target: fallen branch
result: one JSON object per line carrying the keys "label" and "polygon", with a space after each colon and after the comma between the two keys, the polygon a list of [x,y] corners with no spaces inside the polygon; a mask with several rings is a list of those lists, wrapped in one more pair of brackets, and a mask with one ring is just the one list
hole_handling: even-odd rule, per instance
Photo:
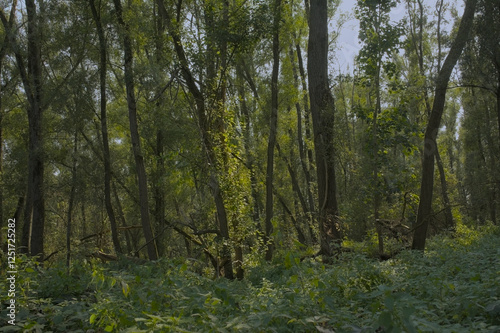
{"label": "fallen branch", "polygon": [[90,254],[91,258],[92,257],[101,259],[103,262],[110,261],[117,261],[118,259],[118,257],[114,255],[108,254],[101,251],[97,251]]}

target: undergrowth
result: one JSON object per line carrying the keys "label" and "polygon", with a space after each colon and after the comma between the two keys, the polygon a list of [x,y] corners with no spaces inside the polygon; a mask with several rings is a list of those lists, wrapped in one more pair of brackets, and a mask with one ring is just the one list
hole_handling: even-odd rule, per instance
{"label": "undergrowth", "polygon": [[404,251],[391,260],[380,262],[370,258],[362,251],[343,254],[332,265],[323,265],[320,261],[309,259],[301,261],[298,253],[288,253],[271,264],[261,264],[249,269],[243,281],[216,280],[196,274],[190,270],[187,262],[166,260],[141,265],[125,260],[110,264],[104,264],[83,260],[73,264],[69,272],[64,265],[41,269],[27,257],[18,258],[19,269],[16,298],[18,309],[15,326],[6,324],[6,277],[3,272],[0,281],[2,308],[0,315],[0,332],[88,332],[493,332],[500,331],[500,233],[498,228],[492,226],[475,229],[459,226],[454,235],[441,235],[429,240],[426,254]]}

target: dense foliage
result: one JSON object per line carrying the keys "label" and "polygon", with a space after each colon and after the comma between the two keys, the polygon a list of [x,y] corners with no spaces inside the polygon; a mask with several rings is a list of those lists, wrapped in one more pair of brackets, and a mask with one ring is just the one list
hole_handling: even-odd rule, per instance
{"label": "dense foliage", "polygon": [[[491,332],[499,329],[498,227],[500,203],[500,2],[496,0],[353,0],[350,13],[341,13],[339,0],[48,0],[0,1],[0,238],[2,267],[15,261],[19,271],[14,284],[1,275],[0,298],[7,305],[6,287],[16,286],[17,324],[0,331],[215,331],[426,332]],[[339,45],[338,30],[348,16],[359,21],[358,42],[349,42],[349,69],[337,62],[347,45]]]}
{"label": "dense foliage", "polygon": [[[175,261],[163,259],[142,265],[126,259],[110,264],[103,264],[91,259],[76,263],[68,269],[62,265],[45,268],[35,268],[33,261],[27,258],[19,258],[19,267],[23,268],[19,300],[24,306],[18,315],[18,326],[1,328],[0,332],[84,332],[88,329],[128,332],[471,332],[493,332],[500,329],[500,231],[497,227],[487,226],[475,229],[459,225],[456,233],[432,238],[426,254],[404,251],[393,259],[382,262],[372,259],[364,251],[370,251],[370,242],[356,244],[357,250],[340,256],[330,266],[311,259],[300,260],[299,252],[288,253],[273,263],[255,262],[248,270],[247,278],[242,281],[214,280],[205,275],[195,273],[196,262],[181,260]],[[2,274],[0,287],[4,287],[6,277]],[[5,309],[1,314],[4,321]]]}

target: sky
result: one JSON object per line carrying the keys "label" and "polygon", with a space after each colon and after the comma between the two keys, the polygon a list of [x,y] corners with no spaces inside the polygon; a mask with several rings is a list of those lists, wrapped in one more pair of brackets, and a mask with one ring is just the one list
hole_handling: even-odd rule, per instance
{"label": "sky", "polygon": [[[337,42],[337,49],[335,52],[336,63],[332,64],[332,66],[337,73],[339,71],[343,73],[352,73],[353,65],[353,60],[361,48],[358,38],[359,21],[354,18],[354,8],[357,1],[355,0],[342,0],[338,11],[334,19],[330,23],[332,29],[336,30],[335,26],[339,13],[344,13],[350,15],[350,19],[344,23],[340,31],[340,35]],[[400,4],[391,11],[391,20],[396,22],[403,18],[407,12],[404,4],[407,0],[403,0]],[[463,1],[449,0],[444,2],[456,3],[457,12],[461,15],[463,11]],[[425,6],[429,7],[433,10],[435,8],[436,0],[423,0]],[[449,11],[447,16],[450,17]]]}

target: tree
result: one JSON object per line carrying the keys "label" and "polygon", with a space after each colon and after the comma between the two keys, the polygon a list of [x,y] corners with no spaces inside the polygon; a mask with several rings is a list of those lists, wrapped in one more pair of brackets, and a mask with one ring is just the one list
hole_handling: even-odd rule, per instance
{"label": "tree", "polygon": [[[470,131],[463,131],[463,143],[469,153],[465,154],[465,179],[464,186],[470,194],[468,204],[476,219],[483,220],[480,207],[488,206],[489,214],[489,219],[495,223],[497,222],[498,198],[500,194],[500,175],[495,161],[500,155],[500,50],[498,46],[500,42],[498,25],[500,21],[500,5],[495,1],[483,0],[478,2],[478,7],[473,29],[474,37],[468,41],[460,66],[461,72],[461,84],[467,87],[462,94],[464,113],[463,127]],[[473,168],[483,170],[480,180],[475,178],[476,172]],[[474,160],[473,156],[480,152],[481,157]],[[496,127],[489,126],[494,123],[496,117]],[[472,132],[475,139],[469,138]]]}
{"label": "tree", "polygon": [[[411,31],[409,38],[413,47],[418,60],[418,66],[421,79],[423,80],[422,91],[427,116],[431,115],[431,107],[428,90],[429,86],[426,74],[424,59],[424,24],[426,23],[424,7],[422,0],[417,0],[418,10],[414,10],[417,14],[413,13],[409,10],[410,31]],[[448,187],[446,179],[445,172],[439,149],[436,149],[435,154],[436,161],[440,177],[441,191],[444,208],[444,213],[447,227],[453,228],[454,224],[450,201],[448,193]],[[439,72],[441,67],[441,51],[443,42],[442,37],[441,24],[444,14],[444,5],[443,0],[437,2],[436,6],[437,18],[437,42],[438,46],[437,57],[437,72]],[[409,8],[411,5],[412,1],[408,1]]]}
{"label": "tree", "polygon": [[273,9],[274,13],[273,44],[273,63],[271,85],[271,106],[270,131],[268,143],[267,156],[266,183],[266,211],[265,226],[267,242],[266,260],[271,260],[272,258],[274,245],[272,244],[270,239],[273,227],[272,225],[273,209],[273,186],[274,164],[274,150],[276,145],[276,141],[278,117],[278,84],[280,49],[279,36],[280,22],[281,0],[276,0]]}
{"label": "tree", "polygon": [[382,197],[381,181],[379,173],[381,168],[380,147],[379,139],[380,133],[385,129],[379,129],[379,117],[382,112],[381,87],[381,78],[383,70],[389,77],[394,76],[394,64],[388,61],[384,61],[384,56],[389,56],[396,50],[399,43],[400,30],[398,26],[394,26],[389,23],[389,12],[397,3],[392,0],[379,0],[375,1],[367,0],[359,0],[357,4],[356,14],[360,22],[360,29],[359,38],[365,44],[360,51],[358,58],[361,67],[364,71],[369,81],[367,84],[373,87],[372,91],[375,95],[375,101],[373,107],[370,95],[369,106],[372,120],[371,129],[371,144],[370,144],[372,164],[373,217],[376,224],[379,243],[379,254],[383,255],[384,250],[381,226],[378,222],[380,218],[380,209]]}
{"label": "tree", "polygon": [[14,53],[29,105],[27,110],[29,123],[29,158],[28,187],[22,239],[24,248],[29,250],[30,254],[39,256],[43,261],[44,239],[45,211],[43,186],[44,178],[43,144],[42,129],[42,115],[43,111],[42,100],[42,71],[40,47],[41,43],[39,23],[40,23],[35,2],[31,0],[26,0],[26,7],[28,18],[27,30],[28,36],[28,64],[27,69],[19,46],[14,34],[12,24],[13,20],[9,23],[3,12],[1,16],[2,22],[9,40],[10,45]]}
{"label": "tree", "polygon": [[120,242],[118,237],[117,224],[116,219],[111,200],[111,164],[109,142],[108,134],[107,113],[106,79],[107,73],[107,48],[104,30],[101,21],[101,15],[96,6],[94,0],[89,0],[89,4],[91,9],[93,18],[95,22],[99,43],[99,73],[100,95],[100,117],[103,148],[104,178],[104,186],[105,204],[110,223],[112,238],[115,250],[118,253],[122,253]]}
{"label": "tree", "polygon": [[[197,118],[201,139],[201,143],[206,165],[209,171],[209,184],[216,208],[219,231],[223,242],[222,259],[224,270],[224,276],[229,279],[234,279],[233,266],[231,256],[231,251],[228,244],[230,240],[228,219],[219,177],[220,167],[217,157],[214,139],[212,136],[212,127],[207,116],[208,113],[206,99],[196,82],[195,78],[191,70],[181,38],[179,34],[179,22],[174,23],[170,14],[166,8],[163,0],[157,0],[160,15],[165,23],[168,32],[173,39],[174,47],[176,53],[180,64],[181,71],[187,87],[194,100]],[[176,9],[180,11],[180,6]]]}
{"label": "tree", "polygon": [[[0,191],[0,228],[2,228],[4,221],[4,211],[3,207],[4,203],[4,192],[3,169],[3,163],[4,153],[3,119],[4,115],[3,104],[3,96],[4,92],[0,83],[0,185],[2,188]],[[11,29],[12,29],[15,18],[15,13],[17,4],[17,0],[14,0],[12,3],[8,22],[3,12],[1,12],[2,19],[4,26],[5,32],[4,40],[1,48],[0,49],[0,77],[3,77],[4,60],[7,53],[7,48],[9,41],[9,34]],[[0,244],[3,244],[2,238],[0,235]],[[5,29],[6,27],[7,24],[8,29]]]}
{"label": "tree", "polygon": [[318,190],[318,221],[320,233],[320,253],[327,257],[333,254],[332,243],[339,243],[341,239],[338,217],[339,212],[338,208],[335,171],[335,162],[334,157],[335,151],[333,130],[335,117],[335,109],[334,100],[329,88],[328,77],[328,29],[327,20],[328,6],[326,0],[318,0],[310,2],[308,58],[307,65],[309,85],[310,109],[312,118],[313,128]]}
{"label": "tree", "polygon": [[129,115],[130,131],[133,152],[136,165],[136,170],[139,189],[139,195],[141,214],[141,221],[147,247],[148,256],[150,260],[154,260],[158,259],[158,254],[156,246],[156,242],[152,231],[149,214],[148,191],[147,178],[141,146],[137,118],[137,107],[135,93],[135,87],[133,73],[133,57],[132,42],[130,34],[130,30],[128,24],[124,21],[121,0],[114,0],[117,19],[122,33],[124,53],[124,77],[126,88],[128,111]]}
{"label": "tree", "polygon": [[437,77],[432,109],[425,132],[424,139],[424,151],[422,163],[422,177],[420,191],[420,200],[413,238],[412,249],[424,251],[428,228],[432,213],[431,210],[432,204],[434,177],[434,159],[437,148],[436,138],[438,133],[446,99],[446,91],[451,74],[469,37],[469,32],[472,26],[477,0],[467,0],[465,8],[457,34],[452,44],[449,52]]}
{"label": "tree", "polygon": [[[30,156],[29,171],[28,196],[31,200],[27,204],[28,209],[32,210],[32,214],[25,214],[25,219],[32,218],[31,227],[31,234],[30,251],[31,255],[37,255],[43,261],[44,245],[45,211],[44,200],[44,162],[43,153],[42,116],[43,112],[42,99],[42,84],[41,35],[40,23],[35,2],[34,0],[26,0],[26,8],[28,16],[28,73],[30,89],[31,93],[27,91],[28,97],[30,101],[30,107],[28,110],[28,115],[30,130],[30,142],[29,146]],[[25,222],[25,227],[29,224]]]}

